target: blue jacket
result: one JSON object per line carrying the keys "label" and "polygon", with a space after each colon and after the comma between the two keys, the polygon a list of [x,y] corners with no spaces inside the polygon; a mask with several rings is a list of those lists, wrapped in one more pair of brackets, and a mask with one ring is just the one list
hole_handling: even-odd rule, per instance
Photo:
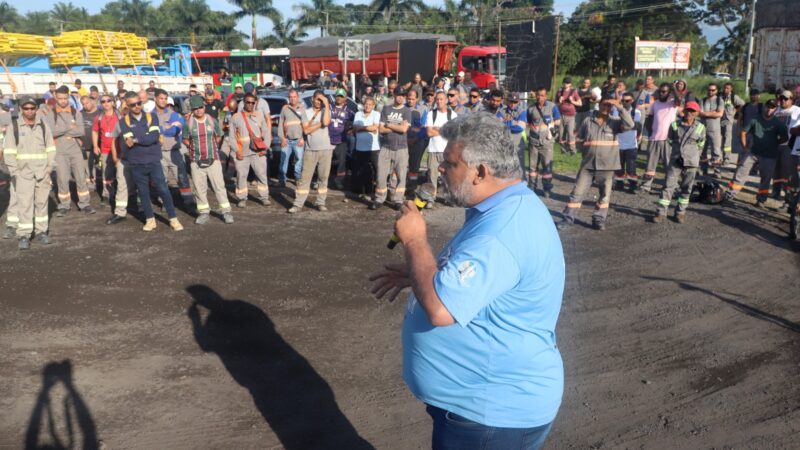
{"label": "blue jacket", "polygon": [[[161,135],[157,115],[152,113],[142,113],[141,119],[137,120],[129,113],[119,121],[122,152],[124,159],[133,164],[146,164],[160,161],[162,157],[161,142]],[[132,137],[136,141],[132,147],[128,148],[125,141],[128,137]]]}

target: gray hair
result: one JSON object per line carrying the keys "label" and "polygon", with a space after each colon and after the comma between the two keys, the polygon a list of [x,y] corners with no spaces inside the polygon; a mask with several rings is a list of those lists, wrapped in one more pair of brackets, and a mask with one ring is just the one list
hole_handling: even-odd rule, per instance
{"label": "gray hair", "polygon": [[513,144],[510,132],[503,122],[489,113],[482,112],[459,117],[446,123],[440,130],[440,135],[449,142],[458,143],[462,148],[461,159],[469,166],[475,168],[482,164],[488,165],[493,176],[502,179],[517,179],[521,177],[521,168],[517,149]]}

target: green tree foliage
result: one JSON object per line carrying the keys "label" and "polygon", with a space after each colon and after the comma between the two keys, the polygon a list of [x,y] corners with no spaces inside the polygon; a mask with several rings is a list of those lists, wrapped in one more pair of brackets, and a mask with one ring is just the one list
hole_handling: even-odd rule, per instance
{"label": "green tree foliage", "polygon": [[19,25],[20,17],[16,9],[6,1],[2,1],[0,4],[0,31],[9,31],[13,30]]}
{"label": "green tree foliage", "polygon": [[234,13],[235,18],[247,17],[251,17],[251,39],[252,47],[255,48],[257,41],[257,36],[256,17],[259,16],[267,17],[276,11],[272,4],[271,0],[227,0],[238,8],[240,10]]}
{"label": "green tree foliage", "polygon": [[562,44],[559,50],[559,67],[570,70],[580,67],[582,72],[593,73],[632,73],[634,66],[634,51],[635,37],[645,40],[664,40],[687,41],[692,42],[692,62],[694,67],[698,66],[705,52],[707,45],[700,29],[685,3],[681,0],[676,0],[670,3],[663,0],[600,0],[581,3],[566,23],[561,28]]}
{"label": "green tree foliage", "polygon": [[273,30],[271,34],[259,39],[257,43],[259,48],[289,47],[298,44],[302,39],[307,37],[307,34],[299,23],[298,19],[292,18],[284,19],[282,15],[277,11],[269,16],[273,24]]}
{"label": "green tree foliage", "polygon": [[719,40],[715,45],[710,48],[705,62],[709,69],[715,69],[719,68],[740,75],[744,72],[749,34],[749,27],[752,15],[752,0],[694,0],[692,12],[694,18],[710,26],[721,26],[726,30],[727,36]]}

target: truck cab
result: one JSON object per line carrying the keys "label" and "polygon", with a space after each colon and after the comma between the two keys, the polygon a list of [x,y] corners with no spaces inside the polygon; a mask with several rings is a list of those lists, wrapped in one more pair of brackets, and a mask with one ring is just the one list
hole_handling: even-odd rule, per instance
{"label": "truck cab", "polygon": [[458,55],[458,71],[470,72],[472,80],[478,88],[485,89],[499,86],[502,81],[505,73],[506,55],[506,48],[494,46],[468,46],[461,49]]}

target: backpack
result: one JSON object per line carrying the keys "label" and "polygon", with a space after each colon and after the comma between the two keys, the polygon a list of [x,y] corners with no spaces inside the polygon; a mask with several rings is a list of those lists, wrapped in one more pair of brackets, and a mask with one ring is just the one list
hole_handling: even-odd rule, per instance
{"label": "backpack", "polygon": [[708,181],[697,181],[693,187],[690,199],[693,201],[708,204],[718,204],[722,202],[723,196],[723,189],[717,181],[710,180]]}
{"label": "backpack", "polygon": [[[438,110],[439,109],[434,109],[432,112],[432,121],[431,126],[435,126],[436,117]],[[448,106],[447,115],[447,120],[450,121],[452,116],[452,111]]]}
{"label": "backpack", "polygon": [[[19,127],[17,119],[12,119],[12,123],[14,139],[15,144],[19,147]],[[40,120],[41,121],[37,122],[40,126],[42,134],[42,139],[46,144],[46,135],[44,123]]]}
{"label": "backpack", "polygon": [[[70,112],[74,122],[76,119],[77,112],[71,105],[70,107]],[[58,112],[57,114],[54,108],[52,110],[54,114],[54,123],[57,122],[58,118],[60,115]]]}

